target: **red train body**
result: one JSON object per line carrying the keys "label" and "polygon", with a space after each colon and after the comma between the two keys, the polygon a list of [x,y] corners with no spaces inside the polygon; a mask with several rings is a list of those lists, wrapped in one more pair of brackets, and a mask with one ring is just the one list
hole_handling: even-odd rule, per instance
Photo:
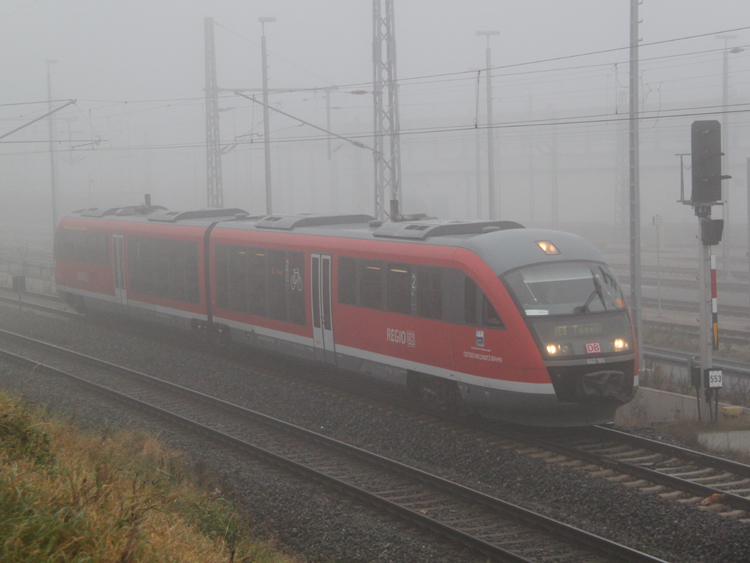
{"label": "red train body", "polygon": [[638,382],[632,327],[623,296],[604,258],[590,243],[574,235],[555,231],[525,229],[512,222],[418,220],[381,223],[368,216],[249,216],[240,210],[203,210],[180,213],[151,208],[93,208],[70,214],[59,223],[55,247],[57,289],[76,307],[130,315],[204,333],[220,341],[238,341],[403,384],[435,403],[451,407],[470,406],[486,416],[522,424],[565,426],[612,422],[617,407],[633,398]]}

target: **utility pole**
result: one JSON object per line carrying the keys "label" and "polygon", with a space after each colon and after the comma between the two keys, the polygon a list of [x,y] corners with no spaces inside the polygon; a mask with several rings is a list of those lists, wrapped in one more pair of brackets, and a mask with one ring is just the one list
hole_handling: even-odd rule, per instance
{"label": "utility pole", "polygon": [[482,219],[482,206],[481,183],[481,160],[480,137],[480,131],[477,124],[475,126],[475,138],[476,168],[475,172],[476,174],[476,201],[477,209],[476,213],[477,219]]}
{"label": "utility pole", "polygon": [[481,69],[477,73],[477,80],[475,94],[476,99],[475,104],[475,118],[474,122],[475,130],[475,181],[476,187],[475,191],[476,195],[476,218],[481,220],[482,216],[481,174],[481,155],[480,140],[479,117],[479,95],[481,83]]}
{"label": "utility pole", "polygon": [[216,59],[214,33],[214,19],[207,16],[204,20],[205,40],[205,89],[206,111],[206,140],[207,162],[207,206],[219,208],[224,207],[220,136],[220,126]]}
{"label": "utility pole", "polygon": [[748,226],[747,224],[748,248],[747,252],[748,260],[748,267],[750,273],[750,157],[746,159],[746,173],[747,195],[747,212]]}
{"label": "utility pole", "polygon": [[276,21],[276,17],[259,17],[258,21],[262,24],[262,54],[263,104],[264,128],[265,177],[266,197],[266,212],[269,216],[273,213],[272,198],[271,167],[270,142],[270,134],[268,88],[268,78],[267,55],[265,28],[265,23],[271,23]]}
{"label": "utility pole", "polygon": [[559,227],[559,214],[558,179],[558,136],[557,125],[553,123],[552,127],[551,160],[551,216],[553,228],[556,229]]}
{"label": "utility pole", "polygon": [[52,91],[51,72],[50,68],[52,64],[57,64],[57,60],[46,59],[47,69],[48,108],[50,113],[48,119],[49,142],[50,150],[50,166],[51,188],[52,227],[52,238],[54,247],[54,236],[57,225],[57,207],[56,202],[57,180],[56,151],[55,153],[55,127],[52,106]]}
{"label": "utility pole", "polygon": [[[616,123],[615,189],[614,218],[618,236],[624,236],[628,228],[628,151],[627,147],[628,141],[628,123]],[[624,113],[624,108],[627,104],[627,92],[619,87],[619,78],[616,74],[616,99],[617,108],[616,112],[618,115]]]}
{"label": "utility pole", "polygon": [[[394,209],[384,203],[385,193],[390,187],[390,201],[398,203],[398,208],[402,210],[401,175],[400,131],[396,54],[394,0],[373,0],[373,67],[374,155],[375,190],[374,213],[378,219],[383,220],[387,209]],[[384,88],[387,92],[387,102],[384,98]],[[388,142],[388,151],[385,150],[386,138]],[[398,217],[391,217],[393,221]]]}
{"label": "utility pole", "polygon": [[630,305],[635,331],[636,343],[638,354],[639,375],[643,367],[643,334],[642,311],[641,276],[640,190],[639,167],[639,74],[638,67],[639,57],[638,53],[639,33],[638,7],[640,0],[631,0],[630,37],[630,81],[629,85],[630,105],[629,130],[630,156],[630,273],[631,301]]}
{"label": "utility pole", "polygon": [[[329,171],[330,191],[330,212],[335,213],[338,209],[339,205],[338,188],[338,178],[336,164],[332,159],[331,139],[331,135],[327,134],[327,154]],[[331,131],[331,102],[330,100],[332,91],[338,90],[338,86],[332,86],[324,89],[326,97],[326,130]]]}
{"label": "utility pole", "polygon": [[489,217],[492,221],[497,217],[495,197],[494,158],[494,138],[493,117],[491,63],[491,59],[490,36],[500,35],[500,31],[477,31],[476,36],[486,36],[486,72],[487,94],[487,117],[488,121],[487,130],[488,152],[488,181],[489,203]]}
{"label": "utility pole", "polygon": [[[729,53],[741,53],[744,49],[737,47],[729,49],[728,41],[735,39],[736,35],[729,34],[717,35],[715,39],[724,40],[723,60],[722,103],[722,142],[724,170],[729,171],[729,118],[728,109],[729,87]],[[730,216],[730,185],[726,178],[722,183],[723,202],[724,235],[722,249],[722,274],[725,279],[731,278],[731,243],[729,214]]]}
{"label": "utility pole", "polygon": [[[338,90],[338,86],[331,86],[323,89],[325,93],[326,99],[326,128],[329,132],[331,129],[331,112],[330,95],[332,91]],[[332,156],[331,145],[331,138],[330,133],[327,137],[327,157],[330,161]]]}
{"label": "utility pole", "polygon": [[[529,212],[530,210],[529,221],[532,227],[535,225],[536,219],[535,211],[536,205],[535,206],[534,181],[535,166],[534,161],[534,135],[531,130],[527,136],[528,147],[527,148],[528,152],[529,182]],[[533,102],[531,88],[529,91],[528,101],[529,121],[531,122],[533,118]]]}

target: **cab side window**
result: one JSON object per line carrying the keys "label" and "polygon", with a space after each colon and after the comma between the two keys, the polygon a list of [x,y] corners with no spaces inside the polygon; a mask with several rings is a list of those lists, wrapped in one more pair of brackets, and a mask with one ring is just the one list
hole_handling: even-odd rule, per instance
{"label": "cab side window", "polygon": [[466,325],[479,326],[497,329],[505,328],[505,325],[490,300],[471,278],[467,276],[464,279],[464,321]]}

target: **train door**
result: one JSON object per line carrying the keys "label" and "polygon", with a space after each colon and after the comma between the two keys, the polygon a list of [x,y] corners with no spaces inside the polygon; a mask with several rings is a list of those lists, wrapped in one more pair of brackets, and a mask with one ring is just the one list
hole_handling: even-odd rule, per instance
{"label": "train door", "polygon": [[335,364],[336,360],[332,320],[331,280],[332,275],[331,262],[331,255],[321,254],[311,254],[311,301],[315,354],[317,360]]}
{"label": "train door", "polygon": [[127,304],[127,300],[125,280],[125,264],[124,241],[124,235],[113,234],[113,270],[114,276],[115,296],[118,310],[125,311]]}

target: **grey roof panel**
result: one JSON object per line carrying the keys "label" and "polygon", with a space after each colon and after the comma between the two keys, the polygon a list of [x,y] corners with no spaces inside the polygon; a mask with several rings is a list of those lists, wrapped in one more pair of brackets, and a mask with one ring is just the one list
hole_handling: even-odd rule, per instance
{"label": "grey roof panel", "polygon": [[148,216],[148,221],[167,222],[175,222],[184,220],[203,219],[234,218],[238,215],[247,216],[247,212],[238,208],[208,208],[185,211],[170,211],[165,209],[155,212]]}
{"label": "grey roof panel", "polygon": [[[475,253],[487,263],[497,275],[501,275],[516,268],[532,264],[580,260],[606,263],[605,257],[588,241],[577,235],[560,231],[541,229],[516,229],[489,233],[467,239],[462,246]],[[559,250],[559,254],[551,255],[545,254],[537,243],[539,241],[549,241]]]}
{"label": "grey roof panel", "polygon": [[359,214],[361,215],[277,215],[267,216],[257,221],[256,225],[258,228],[284,230],[292,230],[296,228],[309,227],[316,227],[367,223],[375,218],[369,215]]}
{"label": "grey roof panel", "polygon": [[378,227],[373,233],[374,237],[389,238],[400,238],[424,240],[431,237],[456,235],[477,234],[501,230],[514,229],[523,229],[524,227],[518,223],[510,221],[450,221],[429,220],[414,222],[387,222]]}

